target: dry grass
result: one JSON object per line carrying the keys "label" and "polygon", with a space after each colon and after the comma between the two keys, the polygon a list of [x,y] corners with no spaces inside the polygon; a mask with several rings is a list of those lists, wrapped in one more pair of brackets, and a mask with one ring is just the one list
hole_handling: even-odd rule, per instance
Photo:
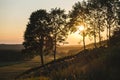
{"label": "dry grass", "polygon": [[[36,57],[30,61],[20,62],[16,63],[18,64],[14,63],[14,64],[1,67],[0,68],[0,80],[13,80],[16,76],[29,69],[37,66],[40,66],[40,57],[38,56]],[[61,46],[63,47],[58,47],[57,50],[57,58],[60,58],[66,56],[75,54],[80,51],[81,47],[82,46]],[[53,55],[47,55],[44,60],[45,60],[46,63],[52,61],[53,59]],[[7,64],[6,62],[5,64]]]}

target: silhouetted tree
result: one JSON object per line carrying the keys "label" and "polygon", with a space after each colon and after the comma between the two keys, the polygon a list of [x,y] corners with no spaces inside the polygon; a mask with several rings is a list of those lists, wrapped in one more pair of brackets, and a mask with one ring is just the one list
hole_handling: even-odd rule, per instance
{"label": "silhouetted tree", "polygon": [[107,4],[107,19],[108,27],[107,25],[108,33],[108,39],[110,39],[111,33],[111,24],[112,24],[111,20],[113,20],[113,15],[112,6],[110,2]]}
{"label": "silhouetted tree", "polygon": [[[115,13],[114,10],[115,12],[114,7],[114,0],[89,0],[89,2],[90,2],[94,5],[96,5],[95,9],[97,10],[97,14],[98,16],[97,21],[98,19],[97,25],[99,29],[99,41],[101,46],[101,39],[100,32],[103,31],[105,30],[102,28],[106,27],[107,29],[106,28],[107,37],[107,41],[108,41],[110,37],[112,33],[112,29],[116,26],[116,21],[115,23],[116,19]],[[101,24],[102,22],[103,24],[104,25]],[[110,44],[108,42],[106,43]]]}
{"label": "silhouetted tree", "polygon": [[53,42],[54,48],[53,46],[54,51],[53,49],[54,53],[54,60],[56,60],[56,53],[57,43],[60,42],[64,41],[66,38],[68,34],[68,32],[67,34],[68,30],[66,26],[66,22],[67,16],[65,13],[65,10],[63,10],[59,8],[54,8],[53,10],[52,8],[50,14],[51,24],[50,24],[52,28],[52,34],[51,34],[53,38]]}
{"label": "silhouetted tree", "polygon": [[114,0],[106,0],[104,4],[105,4],[106,10],[106,20],[107,34],[107,43],[109,46],[109,40],[111,36],[112,32],[112,28],[115,27],[116,24],[115,23],[116,19],[114,15]]}
{"label": "silhouetted tree", "polygon": [[[44,58],[43,60],[44,51],[49,51],[47,50],[51,48],[49,47],[52,47],[50,43],[52,43],[52,39],[50,35],[51,30],[51,26],[50,28],[49,25],[50,20],[49,15],[46,11],[47,10],[41,9],[39,10],[38,10],[32,13],[29,19],[29,20],[26,30],[24,34],[24,40],[23,44],[25,48],[24,53],[25,51],[25,54],[32,57],[36,55],[40,55],[41,59],[41,64],[44,65]],[[49,40],[49,45],[48,43]]]}
{"label": "silhouetted tree", "polygon": [[86,49],[85,38],[87,35],[87,30],[86,32],[88,25],[89,24],[87,24],[89,20],[89,10],[87,6],[87,4],[84,0],[81,4],[81,2],[75,3],[73,7],[72,8],[71,12],[69,13],[70,19],[69,26],[71,27],[71,31],[74,32],[79,29],[75,27],[77,26],[81,26],[80,25],[84,26],[84,30],[79,33],[83,36],[83,41],[84,51]]}
{"label": "silhouetted tree", "polygon": [[94,47],[96,48],[97,47],[96,43],[96,39],[98,32],[97,23],[96,25],[97,21],[97,15],[96,6],[94,5],[89,5],[89,9],[90,15],[89,14],[90,17],[89,22],[89,26],[87,30],[89,34],[90,37],[92,37],[93,35],[94,39]]}
{"label": "silhouetted tree", "polygon": [[98,36],[99,39],[99,43],[101,47],[101,32],[105,31],[104,30],[104,26],[103,28],[105,21],[104,22],[105,16],[104,12],[105,14],[103,3],[102,5],[103,2],[99,0],[89,0],[88,3],[89,9],[91,13],[90,16],[91,14],[90,24],[91,22],[90,27],[93,27],[93,29],[88,29],[91,30],[91,33],[94,37],[94,45],[96,48],[96,40],[97,34],[99,37]]}
{"label": "silhouetted tree", "polygon": [[120,1],[119,0],[115,0],[114,4],[115,8],[116,17],[117,21],[117,24],[120,25]]}
{"label": "silhouetted tree", "polygon": [[115,46],[120,44],[120,27],[118,27],[114,29],[113,34],[110,39],[110,44],[111,46]]}

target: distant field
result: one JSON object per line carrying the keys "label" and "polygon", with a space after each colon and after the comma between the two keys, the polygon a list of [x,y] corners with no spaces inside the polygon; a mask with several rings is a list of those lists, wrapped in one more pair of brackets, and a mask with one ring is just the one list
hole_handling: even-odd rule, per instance
{"label": "distant field", "polygon": [[[21,54],[21,50],[24,48],[23,45],[17,44],[14,45],[0,44],[0,63],[3,62],[8,62],[6,63],[11,62],[12,62],[16,61],[14,62],[19,61],[23,58],[20,58],[24,56]],[[65,46],[61,46],[57,47],[57,58],[58,58],[71,55],[77,53],[79,50],[80,52],[81,46],[79,45],[67,45]],[[2,65],[1,63],[0,66]],[[52,54],[51,56],[53,56]]]}
{"label": "distant field", "polygon": [[23,45],[19,44],[0,44],[0,50],[19,50],[19,51],[24,48]]}
{"label": "distant field", "polygon": [[23,46],[19,44],[12,45],[8,44],[10,45],[4,44],[0,44],[0,66],[12,65],[17,63],[21,61],[22,61],[23,55],[22,57],[21,51],[24,47]]}
{"label": "distant field", "polygon": [[[29,61],[23,61],[19,60],[21,59],[21,49],[23,49],[23,46],[21,45],[0,45],[0,80],[13,80],[14,77],[20,74],[26,70],[27,70],[34,67],[40,66],[40,58],[41,57],[37,56],[31,60]],[[57,58],[60,58],[66,56],[72,55],[77,53],[82,49],[80,45],[74,45],[70,46],[61,46],[57,48]],[[44,61],[45,59],[45,63],[46,63],[53,60],[53,55],[46,55]]]}

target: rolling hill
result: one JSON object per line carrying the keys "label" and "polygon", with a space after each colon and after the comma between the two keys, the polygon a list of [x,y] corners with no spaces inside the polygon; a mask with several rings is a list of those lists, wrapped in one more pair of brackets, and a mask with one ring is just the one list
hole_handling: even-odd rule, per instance
{"label": "rolling hill", "polygon": [[119,59],[120,55],[119,53],[120,51],[120,46],[113,46],[109,47],[101,47],[93,49],[88,49],[84,51],[81,51],[77,54],[59,59],[54,62],[54,61],[51,62],[46,64],[46,65],[34,68],[31,69],[27,71],[20,75],[19,76],[19,80],[120,80],[120,75],[119,77],[120,72],[120,68],[119,70],[120,64],[119,65],[120,57]]}

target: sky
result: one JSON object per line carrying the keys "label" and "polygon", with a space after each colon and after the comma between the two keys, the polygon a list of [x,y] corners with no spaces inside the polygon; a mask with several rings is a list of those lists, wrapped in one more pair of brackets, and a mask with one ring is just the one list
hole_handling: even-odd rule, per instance
{"label": "sky", "polygon": [[[59,9],[59,7],[66,10],[66,12],[67,12],[72,9],[72,5],[73,6],[75,2],[82,1],[80,0],[0,0],[0,44],[22,44],[23,40],[24,32],[26,28],[26,26],[29,20],[29,18],[32,12],[33,12],[40,9],[47,9],[45,10],[50,11],[52,7],[53,8],[58,7]],[[81,38],[82,37],[77,36],[74,34],[72,34],[72,36],[71,34],[67,40],[70,44],[78,44],[78,43]]]}

